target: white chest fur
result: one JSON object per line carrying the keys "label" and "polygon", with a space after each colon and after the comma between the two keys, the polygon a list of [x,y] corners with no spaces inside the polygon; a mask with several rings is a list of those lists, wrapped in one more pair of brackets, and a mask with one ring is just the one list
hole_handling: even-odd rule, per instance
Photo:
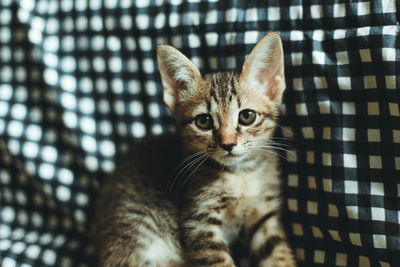
{"label": "white chest fur", "polygon": [[266,179],[266,175],[259,172],[247,172],[240,174],[224,173],[220,179],[220,183],[221,182],[224,189],[223,191],[230,196],[235,198],[244,200],[245,199],[251,199],[259,197],[263,192],[267,186]]}
{"label": "white chest fur", "polygon": [[213,187],[214,189],[223,191],[225,197],[230,198],[229,203],[224,213],[219,215],[224,222],[225,238],[228,240],[233,240],[237,234],[237,228],[243,226],[248,229],[253,225],[263,216],[272,210],[279,208],[280,204],[280,187],[279,174],[276,168],[261,168],[255,171],[237,174],[233,173],[223,173]]}
{"label": "white chest fur", "polygon": [[256,169],[252,171],[249,171],[237,173],[223,172],[215,184],[216,187],[220,187],[219,189],[224,192],[230,197],[231,197],[243,200],[249,200],[253,199],[256,200],[261,197],[265,196],[268,192],[280,184],[279,177],[279,173],[275,165],[270,164]]}
{"label": "white chest fur", "polygon": [[236,173],[232,172],[221,172],[213,182],[207,185],[207,188],[203,188],[202,192],[197,198],[198,214],[207,213],[212,217],[221,221],[222,225],[218,227],[221,231],[221,238],[229,244],[238,238],[239,233],[243,228],[247,231],[261,218],[266,214],[272,211],[280,208],[280,181],[278,168],[277,164],[270,162],[265,162],[259,166],[261,167],[251,171],[245,171]]}

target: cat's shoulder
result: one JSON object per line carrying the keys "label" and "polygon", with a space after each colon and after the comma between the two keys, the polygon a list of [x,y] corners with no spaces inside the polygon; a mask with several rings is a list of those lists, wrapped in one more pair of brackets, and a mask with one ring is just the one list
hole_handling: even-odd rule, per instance
{"label": "cat's shoulder", "polygon": [[180,140],[177,134],[171,133],[153,136],[148,136],[132,144],[129,150],[117,157],[116,162],[116,173],[125,172],[131,173],[134,172],[139,172],[157,176],[171,172],[171,169],[175,166],[178,159],[181,148]]}

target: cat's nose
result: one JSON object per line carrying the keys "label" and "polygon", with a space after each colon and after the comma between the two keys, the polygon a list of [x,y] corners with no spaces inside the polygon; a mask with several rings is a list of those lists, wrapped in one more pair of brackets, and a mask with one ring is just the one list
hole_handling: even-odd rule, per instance
{"label": "cat's nose", "polygon": [[236,144],[234,143],[230,143],[228,144],[220,144],[221,147],[225,150],[229,152],[231,152],[233,148]]}

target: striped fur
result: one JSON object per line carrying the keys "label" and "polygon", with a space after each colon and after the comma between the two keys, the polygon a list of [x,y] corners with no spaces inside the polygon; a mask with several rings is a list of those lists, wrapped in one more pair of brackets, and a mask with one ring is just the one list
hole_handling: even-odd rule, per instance
{"label": "striped fur", "polygon": [[[164,88],[164,99],[174,115],[179,127],[179,135],[154,138],[136,146],[126,160],[121,160],[117,171],[104,187],[99,202],[94,230],[101,266],[231,266],[237,266],[232,257],[231,246],[240,239],[246,243],[249,250],[251,266],[296,266],[295,262],[280,220],[281,206],[281,186],[277,156],[273,148],[272,137],[275,129],[284,88],[283,53],[279,36],[273,33],[266,36],[259,42],[247,59],[240,74],[233,72],[214,73],[202,76],[195,66],[177,50],[166,45],[158,48],[158,61]],[[247,110],[255,114],[250,124],[238,118]],[[212,124],[198,124],[205,121],[197,119],[206,113]]]}

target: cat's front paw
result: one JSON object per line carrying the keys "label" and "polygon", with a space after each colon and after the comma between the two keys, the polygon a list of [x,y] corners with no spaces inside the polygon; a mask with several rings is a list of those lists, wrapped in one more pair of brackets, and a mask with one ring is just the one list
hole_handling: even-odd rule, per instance
{"label": "cat's front paw", "polygon": [[236,265],[232,262],[218,262],[218,263],[210,261],[210,262],[201,261],[199,262],[193,262],[189,265],[191,266],[200,267],[236,267]]}
{"label": "cat's front paw", "polygon": [[259,267],[296,267],[297,265],[291,249],[287,243],[286,242],[282,242],[282,243],[276,245],[273,249],[271,254],[267,257],[261,260],[259,264]]}
{"label": "cat's front paw", "polygon": [[191,258],[190,263],[191,261],[191,266],[202,267],[234,267],[236,266],[232,258],[228,252],[224,250],[220,251],[214,251],[210,249],[205,249],[203,250],[190,253]]}

